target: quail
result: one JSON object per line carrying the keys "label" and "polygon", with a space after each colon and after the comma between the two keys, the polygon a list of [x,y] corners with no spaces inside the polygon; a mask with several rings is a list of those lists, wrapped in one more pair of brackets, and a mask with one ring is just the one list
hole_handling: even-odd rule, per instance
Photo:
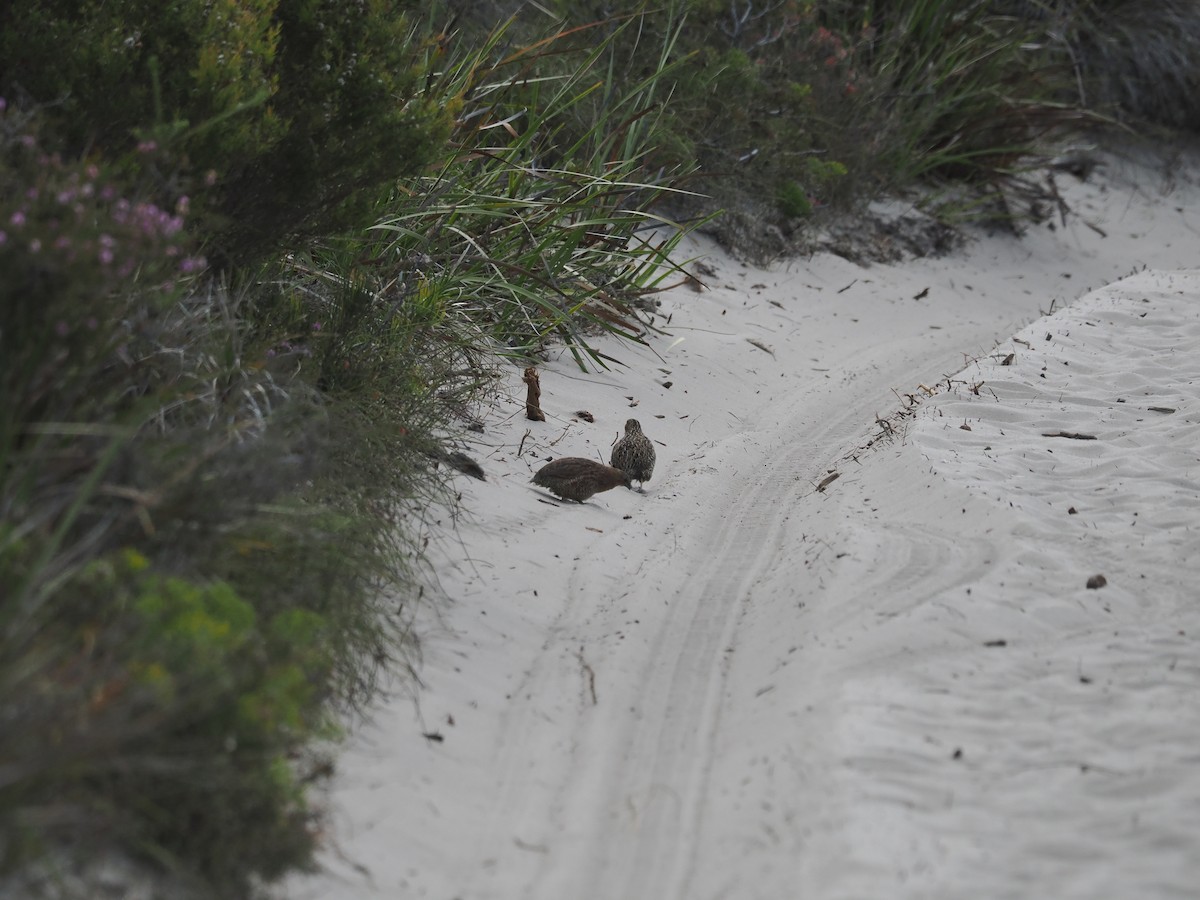
{"label": "quail", "polygon": [[627,473],[631,480],[635,480],[643,484],[651,478],[656,460],[656,456],[653,444],[645,435],[638,420],[630,418],[625,424],[625,434],[617,442],[613,448],[610,461],[612,466]]}
{"label": "quail", "polygon": [[630,476],[623,471],[586,458],[574,457],[565,457],[554,460],[542,467],[531,479],[532,483],[548,490],[561,498],[582,503],[597,493],[603,492],[619,486],[631,487]]}

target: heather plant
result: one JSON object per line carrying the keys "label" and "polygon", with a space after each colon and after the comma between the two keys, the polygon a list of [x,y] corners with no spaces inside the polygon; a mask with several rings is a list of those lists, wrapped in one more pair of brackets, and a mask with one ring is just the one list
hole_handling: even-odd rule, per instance
{"label": "heather plant", "polygon": [[117,160],[139,146],[148,157],[138,165],[138,177],[151,177],[157,203],[171,207],[183,193],[192,197],[196,223],[210,258],[223,267],[260,262],[290,244],[370,224],[375,196],[399,178],[419,172],[446,138],[450,114],[423,94],[427,72],[414,62],[424,57],[401,0],[367,0],[349,5],[331,0],[256,0],[252,2],[189,0],[165,5],[148,0],[82,5],[66,0],[16,0],[0,9],[0,92],[24,106],[44,106],[62,153]]}
{"label": "heather plant", "polygon": [[0,441],[11,444],[18,423],[34,419],[55,421],[84,404],[108,402],[103,376],[123,377],[112,368],[101,368],[101,360],[134,338],[134,323],[125,314],[132,311],[135,320],[147,321],[172,301],[179,281],[204,269],[205,259],[190,249],[183,231],[189,198],[181,196],[171,211],[127,193],[110,169],[94,162],[72,163],[47,149],[29,118],[11,110],[0,122],[0,354],[6,362],[1,377]]}

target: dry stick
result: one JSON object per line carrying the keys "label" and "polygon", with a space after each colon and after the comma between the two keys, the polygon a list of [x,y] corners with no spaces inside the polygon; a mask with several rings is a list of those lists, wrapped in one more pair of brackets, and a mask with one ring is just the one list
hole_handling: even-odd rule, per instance
{"label": "dry stick", "polygon": [[523,379],[527,386],[526,413],[527,418],[534,421],[545,421],[546,417],[540,407],[540,380],[536,368],[531,366],[524,370]]}
{"label": "dry stick", "polygon": [[774,351],[767,345],[763,342],[753,338],[746,338],[747,342],[753,346],[767,353],[773,357],[775,356]]}
{"label": "dry stick", "polygon": [[578,651],[577,656],[582,668],[586,675],[588,680],[588,685],[593,706],[598,704],[595,681],[595,673],[592,667],[586,661],[583,654],[583,648]]}
{"label": "dry stick", "polygon": [[832,472],[820,481],[815,490],[819,492],[824,492],[828,485],[840,477],[840,473],[836,472]]}

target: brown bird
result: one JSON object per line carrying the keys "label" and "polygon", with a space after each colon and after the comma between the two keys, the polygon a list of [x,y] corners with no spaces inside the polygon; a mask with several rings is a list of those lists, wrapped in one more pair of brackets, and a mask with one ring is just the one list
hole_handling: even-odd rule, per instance
{"label": "brown bird", "polygon": [[655,450],[651,441],[645,435],[638,420],[630,418],[625,424],[625,434],[617,442],[613,448],[610,461],[612,466],[627,473],[631,479],[643,483],[651,479],[656,459]]}
{"label": "brown bird", "polygon": [[567,457],[554,460],[538,470],[531,480],[536,485],[543,487],[562,498],[582,503],[595,494],[620,486],[631,487],[630,476],[622,471],[589,459],[576,457]]}

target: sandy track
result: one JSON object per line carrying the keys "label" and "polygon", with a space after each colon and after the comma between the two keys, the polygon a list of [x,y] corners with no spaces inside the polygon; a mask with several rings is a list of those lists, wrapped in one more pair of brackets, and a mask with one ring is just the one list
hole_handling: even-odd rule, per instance
{"label": "sandy track", "polygon": [[[742,705],[757,698],[766,717],[779,716],[779,695],[828,694],[829,684],[803,684],[829,667],[822,654],[844,658],[840,626],[854,632],[863,616],[898,615],[932,588],[976,578],[988,553],[938,529],[887,525],[868,510],[865,528],[844,499],[833,499],[864,465],[875,465],[868,450],[860,463],[846,461],[893,385],[929,359],[926,345],[917,354],[908,343],[885,343],[856,356],[855,366],[829,379],[837,387],[815,392],[766,429],[731,436],[704,452],[705,474],[681,470],[647,499],[630,530],[595,539],[572,564],[562,610],[514,698],[530,705],[507,716],[496,764],[505,785],[477,854],[483,859],[502,858],[516,833],[525,858],[522,896],[544,898],[714,897],[707,862],[744,843],[738,854],[757,853],[764,867],[780,873],[778,885],[757,875],[754,896],[776,896],[794,881],[797,852],[817,825],[798,809],[782,806],[777,824],[762,821],[774,796],[813,797],[822,787],[812,773],[820,763],[820,739],[805,739],[805,763],[796,771],[780,769],[771,746],[759,746],[757,764],[736,751],[740,735],[762,731],[741,726]],[[746,773],[764,769],[748,843],[746,825],[725,813],[729,795],[747,793]],[[488,868],[470,897],[507,897],[514,873]],[[682,481],[695,507],[682,517],[672,488]],[[813,488],[833,465],[847,474],[824,493]],[[773,632],[791,637],[792,643],[763,654]],[[796,679],[770,675],[794,662]],[[854,560],[841,561],[833,545],[849,547]],[[744,871],[744,861],[725,860],[731,872]],[[816,640],[796,658],[804,634]],[[847,601],[828,609],[830,595]],[[537,770],[533,784],[519,773]],[[588,513],[568,507],[565,516]]]}
{"label": "sandy track", "polygon": [[[419,703],[402,696],[384,707],[339,764],[332,849],[322,878],[289,884],[288,897],[353,898],[776,900],[780,897],[1025,897],[1171,896],[1199,876],[1179,843],[1200,830],[1188,754],[1200,732],[1192,607],[1182,600],[1196,573],[1171,562],[1192,538],[1195,416],[1138,424],[1107,462],[1078,441],[1054,446],[1056,470],[1028,466],[1013,435],[1043,427],[1087,431],[1114,391],[1161,390],[1181,361],[1162,357],[1176,331],[1196,332],[1186,312],[1164,305],[1160,333],[1117,343],[1093,359],[1063,343],[1075,382],[1048,389],[1038,371],[994,367],[992,348],[1058,299],[1071,299],[1136,267],[1190,255],[1194,240],[1139,240],[1145,233],[1197,233],[1191,199],[1179,199],[1170,229],[1155,195],[1113,184],[1075,187],[1072,205],[1133,242],[1108,240],[1079,223],[1028,240],[994,239],[959,257],[864,270],[832,257],[765,273],[720,257],[708,291],[667,294],[662,312],[675,320],[653,349],[620,347],[630,371],[581,375],[564,358],[543,367],[545,425],[522,422],[519,377],[489,417],[480,453],[489,482],[463,484],[468,513],[430,532],[447,603],[425,620]],[[659,447],[659,467],[645,495],[613,490],[584,505],[556,504],[525,482],[547,456],[603,457],[627,415],[637,415]],[[899,396],[958,372],[975,357],[1003,402],[958,391],[927,401],[919,429],[855,454]],[[1088,495],[1127,476],[1127,486],[1085,521],[1040,515],[1069,469]],[[1082,586],[1106,550],[1156,570],[1149,594],[1126,583],[1123,568],[1103,595]],[[1107,522],[1127,524],[1143,488],[1163,515],[1161,533],[1104,530]],[[823,493],[813,487],[832,468],[841,474]],[[595,425],[571,415],[591,409]]]}

